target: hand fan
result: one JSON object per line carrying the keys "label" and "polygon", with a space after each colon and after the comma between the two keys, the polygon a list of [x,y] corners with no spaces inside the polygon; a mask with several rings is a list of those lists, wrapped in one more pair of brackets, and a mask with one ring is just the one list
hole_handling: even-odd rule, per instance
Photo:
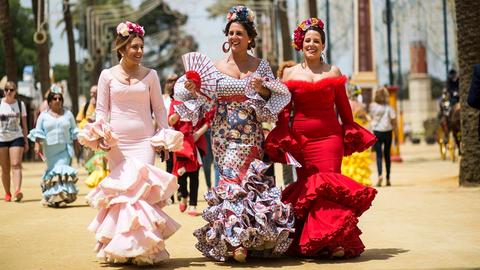
{"label": "hand fan", "polygon": [[197,87],[196,91],[200,94],[208,98],[209,99],[213,99],[217,84],[218,72],[213,63],[209,57],[203,54],[196,52],[191,52],[183,55],[182,58],[186,73],[185,74],[187,79],[189,79],[193,81]]}

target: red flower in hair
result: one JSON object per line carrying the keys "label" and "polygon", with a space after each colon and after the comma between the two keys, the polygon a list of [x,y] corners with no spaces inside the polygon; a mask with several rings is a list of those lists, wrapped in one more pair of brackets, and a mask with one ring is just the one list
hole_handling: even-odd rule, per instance
{"label": "red flower in hair", "polygon": [[323,21],[317,18],[310,18],[301,22],[295,30],[293,34],[293,40],[292,45],[294,49],[298,51],[302,50],[303,46],[303,39],[304,41],[306,31],[311,27],[316,26],[323,30],[324,29],[324,25]]}

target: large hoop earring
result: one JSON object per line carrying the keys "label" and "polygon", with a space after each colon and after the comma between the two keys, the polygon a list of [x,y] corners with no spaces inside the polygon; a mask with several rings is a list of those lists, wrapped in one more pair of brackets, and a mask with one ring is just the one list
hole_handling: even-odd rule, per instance
{"label": "large hoop earring", "polygon": [[[222,48],[222,49],[224,53],[228,53],[230,49],[231,46],[230,45],[228,41],[227,41],[223,43]],[[228,48],[225,48],[225,47],[228,43]]]}

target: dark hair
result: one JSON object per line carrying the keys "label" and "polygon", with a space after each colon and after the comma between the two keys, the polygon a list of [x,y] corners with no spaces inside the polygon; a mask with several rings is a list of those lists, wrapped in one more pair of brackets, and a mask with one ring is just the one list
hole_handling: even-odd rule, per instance
{"label": "dark hair", "polygon": [[47,97],[47,103],[50,104],[53,100],[56,95],[60,95],[62,103],[62,107],[63,105],[63,100],[64,102],[63,95],[60,93],[55,93],[51,91],[50,92]]}
{"label": "dark hair", "polygon": [[122,50],[136,37],[140,38],[143,42],[145,38],[137,33],[133,32],[131,33],[129,33],[129,35],[125,37],[120,34],[117,34],[115,41],[115,47],[112,51],[116,51],[118,60],[120,61],[122,57],[121,53],[119,52]]}
{"label": "dark hair", "polygon": [[257,32],[253,22],[250,22],[242,20],[234,19],[236,20],[232,20],[226,24],[225,28],[223,31],[226,37],[227,36],[228,36],[230,25],[235,22],[240,24],[246,29],[248,37],[252,40],[251,41],[248,45],[248,48],[249,50],[256,47],[255,39],[257,35]]}
{"label": "dark hair", "polygon": [[326,35],[323,29],[317,26],[318,25],[314,25],[310,27],[305,31],[305,33],[311,30],[316,31],[320,34],[322,43],[325,44],[326,40]]}

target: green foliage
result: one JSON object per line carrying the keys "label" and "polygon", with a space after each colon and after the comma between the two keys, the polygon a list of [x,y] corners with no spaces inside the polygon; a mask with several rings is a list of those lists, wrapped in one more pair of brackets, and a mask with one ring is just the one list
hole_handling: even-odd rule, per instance
{"label": "green foliage", "polygon": [[226,16],[227,12],[231,7],[239,5],[252,6],[253,6],[255,1],[251,0],[242,0],[238,1],[228,0],[229,1],[221,0],[217,0],[216,2],[207,8],[207,10],[212,18]]}
{"label": "green foliage", "polygon": [[68,81],[69,77],[69,65],[57,64],[55,65],[54,65],[52,69],[53,69],[54,77],[55,81],[59,81],[64,80]]}
{"label": "green foliage", "polygon": [[[37,59],[36,46],[33,40],[33,35],[35,31],[33,15],[32,10],[27,8],[21,7],[19,0],[9,0],[11,22],[13,29],[14,42],[17,65],[17,70],[18,78],[21,79],[24,66],[29,65],[34,65]],[[4,59],[5,59],[3,42],[0,42],[0,76],[6,73]],[[0,31],[0,40],[3,40],[3,36]]]}

